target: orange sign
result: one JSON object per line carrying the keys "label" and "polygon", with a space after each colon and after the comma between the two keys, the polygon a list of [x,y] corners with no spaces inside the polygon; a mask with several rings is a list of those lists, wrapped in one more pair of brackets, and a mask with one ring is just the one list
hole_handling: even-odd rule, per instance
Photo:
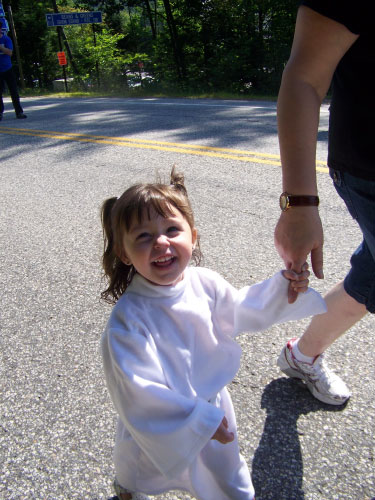
{"label": "orange sign", "polygon": [[58,52],[57,54],[59,62],[59,65],[62,66],[67,65],[67,61],[66,57],[65,52],[61,51],[63,52]]}

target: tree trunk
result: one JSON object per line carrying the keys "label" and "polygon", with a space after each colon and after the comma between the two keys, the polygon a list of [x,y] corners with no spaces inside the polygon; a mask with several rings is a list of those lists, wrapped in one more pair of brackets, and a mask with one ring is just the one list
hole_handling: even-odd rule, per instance
{"label": "tree trunk", "polygon": [[175,21],[173,17],[171,6],[169,0],[163,0],[164,5],[166,14],[168,27],[170,32],[171,40],[174,56],[177,72],[178,77],[179,81],[185,80],[186,75],[186,70],[184,62],[184,58],[181,46],[177,32]]}
{"label": "tree trunk", "polygon": [[153,39],[156,39],[156,27],[153,18],[150,4],[149,0],[145,0],[146,7],[147,13],[149,19],[150,27],[151,25],[152,35]]}

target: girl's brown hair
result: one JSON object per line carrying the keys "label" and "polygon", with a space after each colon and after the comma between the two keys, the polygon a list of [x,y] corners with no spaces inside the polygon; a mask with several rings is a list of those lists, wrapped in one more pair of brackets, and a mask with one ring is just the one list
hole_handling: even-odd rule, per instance
{"label": "girl's brown hair", "polygon": [[[109,198],[102,205],[101,215],[104,243],[104,250],[102,261],[104,275],[108,282],[108,286],[101,294],[101,298],[107,302],[115,304],[129,285],[136,271],[133,266],[124,264],[121,259],[124,235],[128,231],[134,220],[140,224],[145,216],[150,217],[152,211],[166,218],[171,215],[171,206],[180,211],[192,230],[195,226],[193,213],[184,183],[184,175],[176,172],[175,166],[171,170],[170,184],[158,182],[150,184],[136,184],[125,191],[120,198]],[[192,259],[197,266],[200,262],[202,257],[199,244],[199,237],[193,250]]]}

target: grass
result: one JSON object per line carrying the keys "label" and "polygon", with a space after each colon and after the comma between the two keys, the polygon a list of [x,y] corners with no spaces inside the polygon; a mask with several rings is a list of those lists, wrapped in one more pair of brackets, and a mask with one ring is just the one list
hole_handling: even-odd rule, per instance
{"label": "grass", "polygon": [[37,97],[72,98],[98,98],[102,97],[145,98],[179,98],[202,99],[235,100],[258,100],[275,101],[278,97],[274,95],[258,94],[237,94],[223,91],[219,92],[213,92],[185,91],[173,89],[159,90],[137,88],[128,90],[112,90],[108,91],[104,90],[80,91],[75,90],[66,92],[60,92],[43,89],[20,89],[20,93],[21,97]]}

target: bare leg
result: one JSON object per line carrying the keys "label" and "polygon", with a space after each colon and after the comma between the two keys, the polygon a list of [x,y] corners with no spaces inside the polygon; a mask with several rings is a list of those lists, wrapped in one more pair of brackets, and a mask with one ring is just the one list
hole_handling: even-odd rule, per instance
{"label": "bare leg", "polygon": [[302,354],[306,356],[314,357],[324,352],[331,344],[365,315],[367,311],[365,306],[359,303],[346,293],[342,281],[326,293],[325,299],[327,306],[327,313],[315,316],[298,342],[298,347]]}

